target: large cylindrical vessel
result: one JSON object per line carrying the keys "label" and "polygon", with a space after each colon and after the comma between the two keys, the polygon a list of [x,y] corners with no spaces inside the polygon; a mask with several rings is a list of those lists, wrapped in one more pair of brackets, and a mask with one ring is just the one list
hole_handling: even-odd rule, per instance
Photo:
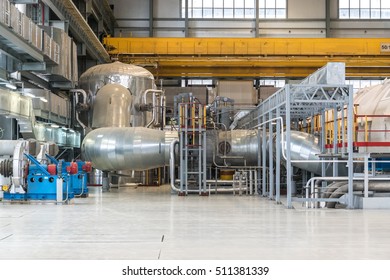
{"label": "large cylindrical vessel", "polygon": [[218,143],[217,152],[215,159],[217,163],[221,165],[236,166],[258,166],[259,148],[259,141],[258,136],[256,130],[231,130],[229,131],[223,131],[219,132],[218,139],[219,139]]}
{"label": "large cylindrical vessel", "polygon": [[359,147],[359,152],[368,152],[374,154],[379,154],[390,153],[390,148],[383,143],[389,142],[388,141],[390,134],[390,81],[388,80],[381,84],[361,89],[355,95],[354,102],[358,116],[357,123],[358,128],[357,137],[357,142],[372,142],[371,145]]}
{"label": "large cylindrical vessel", "polygon": [[93,166],[98,169],[106,171],[130,170],[144,170],[168,165],[169,161],[169,155],[165,150],[170,148],[166,144],[164,131],[150,129],[139,127],[113,128],[101,128],[91,131],[85,138],[82,144],[82,149],[85,159],[92,162]]}
{"label": "large cylindrical vessel", "polygon": [[130,91],[125,87],[119,84],[107,84],[100,89],[97,93],[95,100],[93,113],[92,128],[109,127],[130,127],[130,113],[132,102],[132,97]]}
{"label": "large cylindrical vessel", "polygon": [[80,87],[86,91],[89,95],[92,111],[94,110],[94,103],[97,92],[107,84],[118,84],[128,89],[131,93],[133,97],[133,101],[130,112],[131,114],[130,121],[133,126],[145,126],[151,119],[151,112],[139,112],[136,105],[142,104],[142,96],[147,89],[155,88],[154,77],[149,71],[141,67],[129,64],[118,62],[113,62],[115,63],[103,64],[92,67],[82,74],[79,80]]}

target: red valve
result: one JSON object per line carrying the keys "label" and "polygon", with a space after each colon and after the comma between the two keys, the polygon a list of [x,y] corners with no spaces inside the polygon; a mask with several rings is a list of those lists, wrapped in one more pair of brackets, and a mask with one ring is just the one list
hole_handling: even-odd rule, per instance
{"label": "red valve", "polygon": [[78,166],[76,162],[72,162],[69,164],[71,165],[66,167],[66,171],[71,174],[77,174],[78,172]]}
{"label": "red valve", "polygon": [[54,164],[50,164],[47,166],[47,170],[50,174],[51,175],[56,175],[57,171],[57,166]]}
{"label": "red valve", "polygon": [[92,166],[91,162],[87,161],[82,167],[82,170],[87,173],[91,172],[92,170]]}

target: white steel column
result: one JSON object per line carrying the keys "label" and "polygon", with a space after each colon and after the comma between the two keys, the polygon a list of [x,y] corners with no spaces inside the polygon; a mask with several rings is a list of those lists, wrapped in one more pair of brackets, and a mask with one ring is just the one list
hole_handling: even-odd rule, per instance
{"label": "white steel column", "polygon": [[273,168],[274,170],[273,163],[273,121],[270,121],[273,119],[273,115],[272,112],[269,112],[269,121],[268,125],[269,129],[269,135],[268,139],[269,145],[268,149],[270,150],[268,151],[269,157],[269,193],[268,197],[271,199],[274,199],[274,177]]}
{"label": "white steel column", "polygon": [[287,181],[287,208],[292,208],[292,174],[291,155],[291,117],[290,106],[291,108],[290,99],[290,86],[288,83],[285,87],[286,93],[286,159]]}
{"label": "white steel column", "polygon": [[276,144],[275,142],[276,148],[276,175],[276,197],[275,199],[277,203],[280,203],[280,175],[281,157],[281,153],[280,148],[281,150],[281,143],[280,145],[281,139],[281,123],[279,119],[280,117],[280,109],[279,106],[276,110],[276,116],[277,120],[276,125]]}

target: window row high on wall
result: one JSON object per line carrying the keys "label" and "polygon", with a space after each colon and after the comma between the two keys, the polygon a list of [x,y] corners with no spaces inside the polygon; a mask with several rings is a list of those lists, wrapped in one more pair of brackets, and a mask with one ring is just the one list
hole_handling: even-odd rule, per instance
{"label": "window row high on wall", "polygon": [[[256,17],[256,0],[188,0],[188,18],[247,18],[252,19]],[[259,18],[286,18],[286,0],[259,0]],[[182,0],[182,18],[185,18],[186,14],[186,0]]]}
{"label": "window row high on wall", "polygon": [[[287,0],[185,0],[181,0],[181,17],[196,18],[224,18],[231,19],[235,18],[246,19],[253,19],[257,17],[256,10],[258,1],[258,19],[282,19],[287,18]],[[343,19],[390,19],[390,0],[338,0],[338,18]],[[186,7],[186,2],[188,6]]]}

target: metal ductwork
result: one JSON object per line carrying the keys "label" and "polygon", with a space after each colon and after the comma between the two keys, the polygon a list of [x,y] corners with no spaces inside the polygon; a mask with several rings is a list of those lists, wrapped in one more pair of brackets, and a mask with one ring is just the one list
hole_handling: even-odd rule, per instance
{"label": "metal ductwork", "polygon": [[[60,105],[63,103],[57,103],[53,102],[53,107],[57,107],[57,110],[48,112],[42,114],[43,108],[34,110],[35,109],[31,98],[11,91],[0,89],[0,113],[8,117],[16,119],[18,122],[20,132],[26,140],[32,138],[38,141],[53,141],[59,145],[70,147],[80,147],[80,133],[71,129],[62,127],[58,125],[54,124],[38,122],[36,120],[35,111],[37,110],[39,116],[46,116],[47,113],[49,118],[51,114],[56,115],[58,120],[61,119],[65,120],[65,112],[60,115]],[[61,100],[58,96],[58,100]]]}

